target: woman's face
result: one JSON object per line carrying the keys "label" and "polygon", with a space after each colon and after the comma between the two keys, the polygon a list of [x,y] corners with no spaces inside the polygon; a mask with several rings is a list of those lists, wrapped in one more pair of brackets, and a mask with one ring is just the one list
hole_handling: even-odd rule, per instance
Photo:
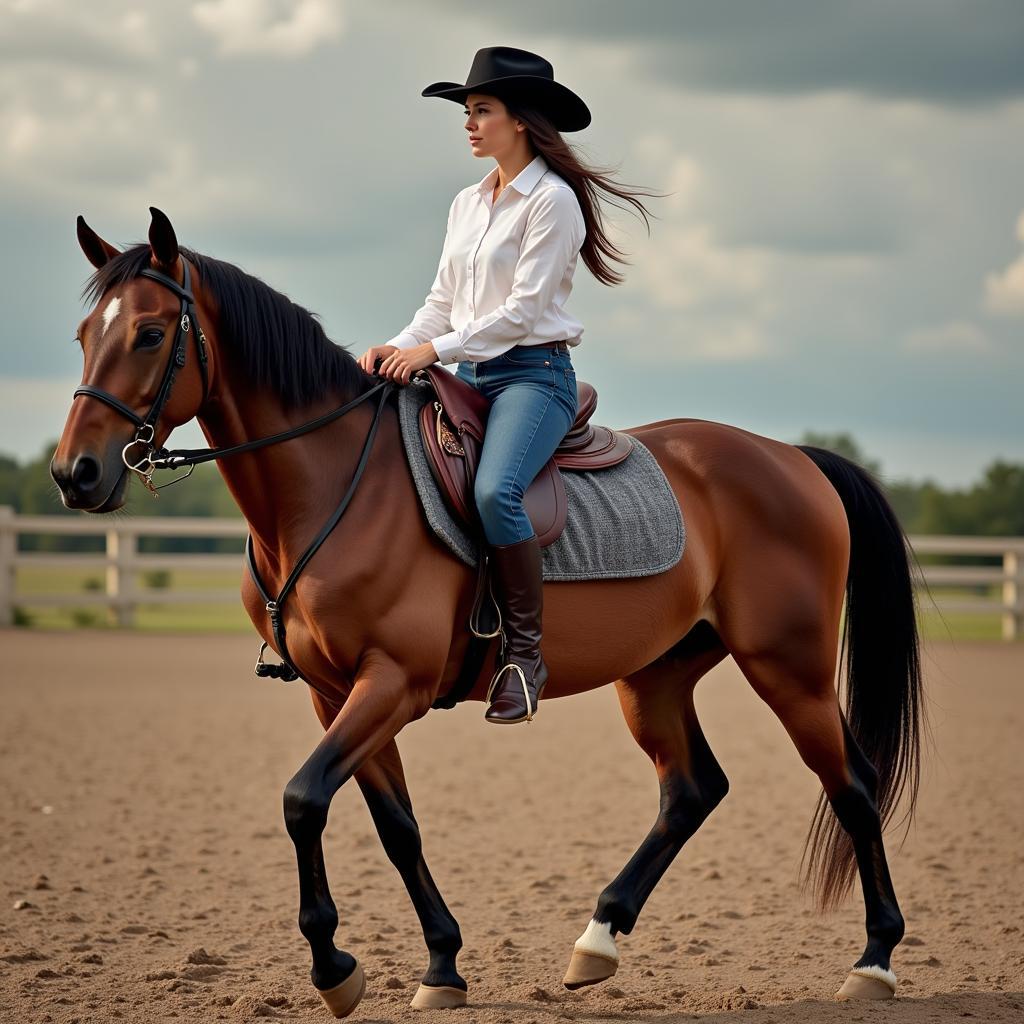
{"label": "woman's face", "polygon": [[518,137],[525,129],[521,122],[513,118],[502,101],[496,97],[484,94],[473,93],[467,96],[464,111],[466,115],[465,127],[469,136],[469,142],[473,156],[498,158],[513,151],[517,144]]}

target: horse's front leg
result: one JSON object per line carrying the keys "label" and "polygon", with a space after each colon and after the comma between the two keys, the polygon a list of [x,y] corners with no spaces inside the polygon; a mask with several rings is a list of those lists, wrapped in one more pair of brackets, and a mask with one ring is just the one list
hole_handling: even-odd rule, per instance
{"label": "horse's front leg", "polygon": [[365,985],[362,968],[351,954],[335,948],[333,937],[338,925],[338,914],[328,887],[321,841],[332,798],[340,787],[375,753],[388,744],[405,724],[424,713],[427,707],[411,691],[405,675],[392,660],[379,657],[365,661],[349,696],[311,756],[286,786],[284,797],[285,824],[296,849],[300,896],[299,928],[311,947],[313,964],[310,978],[330,1010],[337,1018],[352,1013],[362,996]]}
{"label": "horse's front leg", "polygon": [[356,773],[356,780],[364,796],[386,853],[402,877],[421,924],[430,959],[428,967],[411,1005],[415,1010],[463,1007],[467,1000],[467,985],[456,968],[456,957],[462,946],[460,929],[434,882],[423,856],[420,832],[414,816],[397,745],[393,740]]}

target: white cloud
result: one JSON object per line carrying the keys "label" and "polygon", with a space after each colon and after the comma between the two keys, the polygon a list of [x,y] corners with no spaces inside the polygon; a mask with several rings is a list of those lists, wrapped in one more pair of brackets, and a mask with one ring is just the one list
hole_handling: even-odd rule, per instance
{"label": "white cloud", "polygon": [[119,188],[145,181],[166,159],[157,145],[147,144],[159,131],[160,95],[146,83],[125,91],[116,80],[88,70],[79,70],[58,83],[45,68],[0,68],[0,185],[23,193],[60,201],[96,192],[115,199]]}
{"label": "white cloud", "polygon": [[687,363],[729,363],[771,356],[774,352],[771,336],[757,319],[739,314],[721,314],[678,316],[666,311],[652,311],[649,306],[623,304],[615,307],[600,319],[602,335],[615,338],[628,345],[628,360],[672,372]]}
{"label": "white cloud", "polygon": [[768,257],[751,249],[720,246],[710,223],[677,221],[661,225],[661,238],[653,238],[641,261],[643,286],[660,305],[668,309],[689,310],[731,302],[757,305],[763,300],[768,271]]}
{"label": "white cloud", "polygon": [[650,239],[644,233],[638,246],[632,238],[624,238],[620,228],[613,229],[614,239],[629,255],[634,265],[625,269],[631,292],[640,289],[655,305],[645,307],[646,331],[637,322],[637,310],[620,307],[613,315],[614,329],[641,331],[649,336],[641,358],[712,361],[733,361],[767,354],[771,347],[765,324],[776,308],[770,281],[772,254],[753,247],[723,245],[713,224],[701,211],[708,189],[707,176],[692,155],[672,152],[671,140],[653,133],[637,141],[637,154],[646,162],[666,168],[657,190],[672,194],[648,207],[660,218],[652,222]]}
{"label": "white cloud", "polygon": [[340,35],[343,23],[339,0],[301,0],[294,4],[273,3],[269,0],[203,0],[192,5],[192,15],[196,22],[217,40],[219,53],[230,56],[260,54],[277,57],[294,58],[307,54],[318,46]]}
{"label": "white cloud", "polygon": [[[985,282],[985,305],[988,310],[995,313],[1007,315],[1024,315],[1024,253],[1023,253],[1001,272],[988,275]],[[1024,244],[1024,212],[1017,221],[1016,234],[1019,240]]]}
{"label": "white cloud", "polygon": [[12,112],[6,122],[6,133],[8,147],[11,154],[16,157],[29,153],[36,147],[41,136],[41,122],[31,111],[21,110]]}
{"label": "white cloud", "polygon": [[0,16],[2,23],[0,34],[0,54],[7,63],[46,63],[64,72],[70,67],[129,67],[159,55],[158,41],[162,34],[147,11],[136,9],[124,12],[124,4],[111,0],[94,0],[89,5],[67,3],[62,0],[0,0]]}
{"label": "white cloud", "polygon": [[[144,179],[127,184],[119,199],[119,207],[140,211],[144,223],[148,223],[147,207],[152,204],[163,210],[172,220],[197,222],[211,218],[224,222],[243,222],[252,216],[253,210],[262,210],[266,205],[273,185],[257,175],[235,167],[226,172],[208,168],[198,175],[195,170],[202,165],[202,153],[196,145],[186,140],[178,143]],[[285,218],[294,213],[291,201],[277,197],[274,215]]]}
{"label": "white cloud", "polygon": [[[636,274],[641,285],[661,307],[671,310],[696,310],[725,303],[759,304],[765,297],[764,291],[768,276],[768,254],[755,248],[723,245],[718,239],[714,225],[702,217],[698,209],[702,191],[705,187],[705,176],[696,160],[684,153],[671,158],[665,178],[665,192],[673,193],[662,205],[652,207],[661,219],[652,223],[651,238],[644,237],[635,262]],[[641,146],[648,153],[656,151],[661,144],[648,138]]]}
{"label": "white cloud", "polygon": [[156,29],[151,25],[150,18],[146,12],[136,9],[126,13],[113,23],[112,33],[117,36],[127,51],[141,57],[155,56],[158,52]]}
{"label": "white cloud", "polygon": [[[167,90],[176,86],[161,81],[125,90],[116,76],[88,68],[75,69],[58,81],[44,68],[0,68],[0,189],[28,200],[86,214],[103,234],[103,218],[129,211],[148,220],[147,207],[156,204],[173,218],[187,218],[194,222],[250,218],[254,209],[265,210],[273,185],[268,169],[255,163],[238,164],[206,159],[200,143],[188,137],[169,141],[166,125],[176,117],[173,101],[168,103]],[[294,222],[299,195],[277,195],[271,215]]]}
{"label": "white cloud", "polygon": [[909,351],[922,353],[970,355],[975,354],[987,354],[993,351],[992,342],[984,332],[974,324],[966,321],[957,320],[946,323],[917,329],[908,333],[904,340],[904,348]]}
{"label": "white cloud", "polygon": [[665,175],[665,187],[660,190],[670,194],[664,202],[678,214],[694,208],[698,196],[698,191],[702,183],[701,171],[696,161],[685,154],[677,154],[672,140],[664,134],[648,133],[637,138],[632,148],[635,156],[646,166],[659,168],[667,164],[668,169]]}
{"label": "white cloud", "polygon": [[770,355],[772,351],[771,338],[758,322],[737,317],[732,317],[722,323],[712,323],[706,326],[699,326],[694,330],[686,333],[679,347],[685,347],[685,357],[710,362],[736,362]]}

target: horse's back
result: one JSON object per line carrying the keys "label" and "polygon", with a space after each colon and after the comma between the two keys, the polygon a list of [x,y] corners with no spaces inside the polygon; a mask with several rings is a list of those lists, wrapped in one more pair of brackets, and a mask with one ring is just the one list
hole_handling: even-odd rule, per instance
{"label": "horse's back", "polygon": [[715,577],[727,558],[743,563],[748,570],[765,569],[769,550],[781,557],[801,561],[848,556],[849,529],[844,506],[834,487],[807,455],[796,446],[728,424],[696,418],[673,418],[627,428],[622,431],[637,438],[653,453],[678,498],[687,526],[687,556]]}
{"label": "horse's back", "polygon": [[766,525],[776,522],[796,525],[806,516],[815,522],[826,520],[846,524],[845,510],[834,488],[809,457],[795,445],[730,424],[698,418],[672,418],[622,429],[649,448],[681,498],[703,499],[725,515],[742,500],[745,528],[749,531],[748,512],[757,511]]}

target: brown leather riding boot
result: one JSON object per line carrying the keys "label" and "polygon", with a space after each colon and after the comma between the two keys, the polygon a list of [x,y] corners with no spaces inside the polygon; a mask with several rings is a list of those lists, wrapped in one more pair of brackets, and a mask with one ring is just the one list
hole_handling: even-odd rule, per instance
{"label": "brown leather riding boot", "polygon": [[495,724],[514,724],[533,719],[548,673],[540,652],[542,612],[542,557],[538,539],[535,535],[523,541],[507,545],[492,545],[492,565],[502,604],[502,628],[505,640],[503,665],[495,672],[487,695],[488,707],[484,719]]}

